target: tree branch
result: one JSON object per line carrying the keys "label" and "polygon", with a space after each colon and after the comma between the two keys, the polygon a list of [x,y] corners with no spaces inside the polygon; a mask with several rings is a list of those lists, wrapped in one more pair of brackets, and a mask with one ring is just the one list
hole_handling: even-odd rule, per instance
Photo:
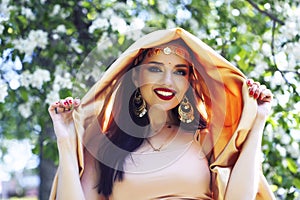
{"label": "tree branch", "polygon": [[273,14],[269,13],[268,12],[263,10],[259,8],[257,4],[251,0],[245,0],[250,4],[261,13],[267,16],[273,20],[273,21],[277,22],[281,25],[284,25],[285,24],[284,21],[283,21],[279,19],[275,16]]}
{"label": "tree branch", "polygon": [[276,21],[273,21],[272,32],[271,48],[272,56],[275,68],[280,72],[285,81],[288,85],[291,85],[287,79],[286,79],[285,75],[278,67],[276,63],[274,45],[275,35]]}

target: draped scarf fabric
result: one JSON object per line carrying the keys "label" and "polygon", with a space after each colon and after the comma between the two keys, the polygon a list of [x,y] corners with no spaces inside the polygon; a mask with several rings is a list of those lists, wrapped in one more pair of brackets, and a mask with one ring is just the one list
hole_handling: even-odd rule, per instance
{"label": "draped scarf fabric", "polygon": [[[204,102],[200,100],[204,105],[197,107],[201,111],[205,107],[209,120],[209,127],[207,132],[196,131],[195,138],[202,144],[204,153],[212,155],[209,158],[212,175],[212,190],[215,199],[220,200],[224,199],[225,194],[227,185],[231,175],[231,171],[237,159],[242,146],[247,137],[256,116],[255,111],[257,107],[256,101],[248,95],[248,90],[245,80],[245,75],[239,70],[215,51],[196,37],[183,29],[179,28],[155,31],[141,38],[131,45],[110,67],[104,74],[102,78],[95,84],[83,98],[80,107],[73,112],[74,128],[74,135],[77,136],[74,143],[74,151],[77,155],[79,176],[84,172],[83,150],[87,147],[81,143],[90,139],[94,133],[104,132],[109,123],[111,108],[110,106],[116,97],[115,88],[117,87],[118,81],[126,72],[129,66],[143,49],[151,48],[174,40],[181,39],[189,47],[192,52],[192,60],[195,74],[192,86],[202,91]],[[261,172],[256,199],[275,199],[263,174]],[[56,193],[63,192],[57,186],[57,175],[54,181],[50,199],[55,199]],[[246,180],[240,184],[248,184]],[[76,192],[75,188],[72,192]]]}

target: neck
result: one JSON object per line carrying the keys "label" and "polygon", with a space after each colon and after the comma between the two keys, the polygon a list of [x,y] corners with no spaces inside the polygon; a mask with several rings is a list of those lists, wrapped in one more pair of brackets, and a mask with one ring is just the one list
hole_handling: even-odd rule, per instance
{"label": "neck", "polygon": [[152,132],[154,132],[154,134],[159,134],[159,133],[163,128],[167,126],[171,126],[176,124],[171,112],[172,112],[171,110],[167,111],[164,110],[157,106],[152,106],[148,114],[150,122]]}

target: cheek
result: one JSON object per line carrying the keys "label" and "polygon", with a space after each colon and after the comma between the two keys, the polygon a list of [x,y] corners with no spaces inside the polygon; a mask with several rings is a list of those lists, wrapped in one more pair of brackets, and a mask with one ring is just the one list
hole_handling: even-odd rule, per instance
{"label": "cheek", "polygon": [[142,70],[139,74],[139,87],[144,86],[142,85],[154,84],[158,82],[159,78],[160,78],[158,74],[156,74],[150,73],[145,70]]}
{"label": "cheek", "polygon": [[186,78],[181,79],[183,78],[176,80],[176,87],[178,91],[178,94],[177,92],[176,96],[179,104],[181,102],[185,95],[187,91],[190,86],[189,80]]}
{"label": "cheek", "polygon": [[188,77],[182,77],[178,78],[174,81],[176,85],[179,90],[180,91],[184,93],[187,91],[190,85]]}

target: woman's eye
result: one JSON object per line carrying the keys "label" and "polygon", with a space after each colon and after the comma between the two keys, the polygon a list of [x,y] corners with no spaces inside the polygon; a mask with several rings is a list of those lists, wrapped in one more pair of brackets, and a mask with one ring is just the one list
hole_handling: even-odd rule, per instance
{"label": "woman's eye", "polygon": [[150,66],[148,69],[148,71],[153,72],[161,72],[161,69],[158,67],[154,66]]}
{"label": "woman's eye", "polygon": [[187,74],[186,70],[178,70],[174,72],[175,74],[183,76],[187,75]]}

